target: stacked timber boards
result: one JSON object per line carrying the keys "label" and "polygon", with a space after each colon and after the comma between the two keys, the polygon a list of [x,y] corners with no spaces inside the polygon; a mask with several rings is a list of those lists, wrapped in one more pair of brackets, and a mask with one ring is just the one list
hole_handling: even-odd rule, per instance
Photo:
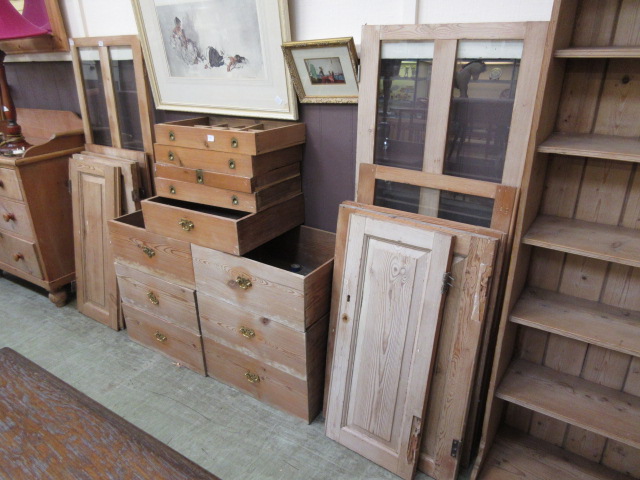
{"label": "stacked timber boards", "polygon": [[300,164],[304,134],[304,124],[271,121],[260,124],[239,119],[212,122],[207,117],[156,125],[156,197],[142,201],[142,211],[113,221],[110,226],[117,259],[116,267],[129,332],[132,339],[165,353],[180,364],[224,382],[310,422],[321,409],[334,241],[334,234],[302,226],[304,210],[300,178]]}

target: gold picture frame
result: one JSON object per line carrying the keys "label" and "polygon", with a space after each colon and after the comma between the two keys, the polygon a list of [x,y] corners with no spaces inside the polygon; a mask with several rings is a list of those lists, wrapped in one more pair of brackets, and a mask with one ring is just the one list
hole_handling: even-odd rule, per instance
{"label": "gold picture frame", "polygon": [[301,103],[340,103],[349,104],[358,102],[358,59],[354,42],[352,37],[337,38],[306,41],[287,42],[282,45],[284,55],[296,92]]}

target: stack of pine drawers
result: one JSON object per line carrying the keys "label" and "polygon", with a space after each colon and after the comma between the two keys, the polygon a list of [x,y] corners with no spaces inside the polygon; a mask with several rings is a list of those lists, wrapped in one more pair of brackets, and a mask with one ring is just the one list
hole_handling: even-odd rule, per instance
{"label": "stack of pine drawers", "polygon": [[[259,124],[236,119],[215,123],[206,117],[156,125],[156,189],[158,196],[142,201],[142,216],[113,220],[111,228],[127,327],[133,339],[164,352],[185,366],[206,374],[310,422],[321,409],[325,356],[335,235],[303,226],[304,208],[300,177],[300,164],[305,133],[303,124],[269,121]],[[181,258],[180,274],[173,269],[174,264],[163,260],[173,255]],[[141,240],[142,231],[154,238]],[[157,253],[149,257],[145,250],[151,248]],[[183,268],[187,258],[191,268]],[[134,223],[140,231],[131,231]],[[134,266],[131,257],[139,257]]]}

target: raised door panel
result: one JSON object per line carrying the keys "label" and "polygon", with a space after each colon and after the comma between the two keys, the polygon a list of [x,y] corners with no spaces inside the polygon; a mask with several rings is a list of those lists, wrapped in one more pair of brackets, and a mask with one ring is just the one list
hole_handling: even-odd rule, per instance
{"label": "raised door panel", "polygon": [[77,305],[80,312],[114,329],[119,329],[118,309],[119,303],[113,258],[108,238],[107,221],[120,215],[120,167],[82,161],[72,157],[70,164],[70,176],[72,184],[72,195],[75,255],[77,283]]}
{"label": "raised door panel", "polygon": [[328,436],[404,478],[412,478],[418,456],[425,405],[443,301],[442,281],[450,265],[453,237],[443,233],[372,218],[359,214],[352,214],[345,244],[345,264],[340,293],[334,352],[328,398],[326,432]]}

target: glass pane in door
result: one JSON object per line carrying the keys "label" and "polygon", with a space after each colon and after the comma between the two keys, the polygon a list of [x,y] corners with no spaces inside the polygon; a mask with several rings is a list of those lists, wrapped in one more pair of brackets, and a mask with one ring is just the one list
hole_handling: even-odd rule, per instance
{"label": "glass pane in door", "polygon": [[500,41],[480,41],[468,40],[459,42],[454,77],[454,85],[451,102],[444,167],[444,174],[495,182],[501,182],[504,165],[523,46],[523,42],[514,40]]}
{"label": "glass pane in door", "polygon": [[111,137],[107,111],[106,100],[98,48],[79,48],[79,54],[81,67],[90,126],[93,134],[94,143],[102,145],[111,146]]}
{"label": "glass pane in door", "polygon": [[423,153],[425,145],[426,124],[433,58],[434,44],[431,40],[427,42],[383,42],[381,48],[381,61],[379,71],[377,106],[376,141],[374,163],[408,169],[422,170]]}
{"label": "glass pane in door", "polygon": [[144,150],[140,120],[138,101],[135,78],[132,49],[129,47],[110,47],[109,52],[111,64],[111,69],[114,92],[116,102],[122,149]]}

